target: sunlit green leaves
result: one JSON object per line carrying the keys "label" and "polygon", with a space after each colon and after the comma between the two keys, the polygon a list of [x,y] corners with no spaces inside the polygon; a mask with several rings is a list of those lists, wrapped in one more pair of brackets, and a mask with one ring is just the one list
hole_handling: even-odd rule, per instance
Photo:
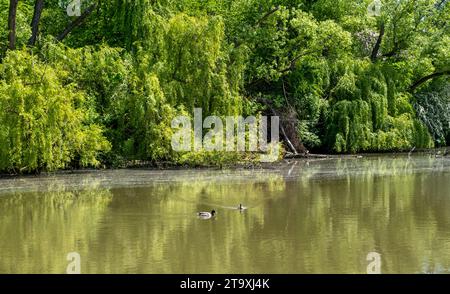
{"label": "sunlit green leaves", "polygon": [[52,170],[74,166],[99,166],[98,156],[99,152],[108,151],[110,146],[103,136],[101,127],[95,124],[86,124],[87,116],[85,110],[85,94],[77,90],[75,85],[65,83],[69,72],[43,64],[37,57],[24,50],[8,53],[0,67],[0,123],[1,127],[0,136],[0,170],[7,170],[15,172],[29,172],[39,170]]}
{"label": "sunlit green leaves", "polygon": [[[122,0],[100,1],[97,8],[58,45],[53,39],[75,18],[69,16],[57,0],[47,0],[40,24],[40,34],[36,48],[23,49],[29,37],[34,0],[20,1],[17,20],[17,52],[6,52],[8,1],[0,0],[0,46],[4,48],[1,63],[0,89],[1,99],[1,168],[29,171],[130,160],[186,162],[190,163],[215,161],[224,154],[187,154],[184,159],[170,149],[170,119],[181,112],[189,116],[194,107],[201,107],[205,115],[256,115],[265,109],[260,97],[273,104],[279,114],[291,113],[297,121],[293,125],[308,147],[330,152],[386,151],[433,146],[432,138],[439,144],[446,144],[448,132],[445,128],[448,90],[450,63],[450,2],[429,0],[384,0],[379,15],[369,15],[367,8],[371,1],[329,0],[306,1],[300,0],[227,0],[223,1],[163,0]],[[112,147],[110,153],[99,152],[109,149],[106,139]],[[91,2],[84,2],[83,10]]]}

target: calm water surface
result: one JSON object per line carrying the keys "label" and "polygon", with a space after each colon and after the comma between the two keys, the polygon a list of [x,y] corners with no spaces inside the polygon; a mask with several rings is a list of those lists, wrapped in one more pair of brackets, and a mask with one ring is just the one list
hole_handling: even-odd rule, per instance
{"label": "calm water surface", "polygon": [[[81,256],[81,273],[366,273],[366,255],[374,250],[382,255],[382,273],[450,273],[450,158],[385,156],[381,157],[334,159],[307,162],[301,161],[280,164],[270,169],[221,171],[215,170],[184,170],[172,171],[126,170],[5,179],[0,179],[0,273],[64,273],[68,264],[66,257],[69,252],[78,252]],[[218,213],[214,220],[201,220],[196,217],[196,211],[208,211],[214,208]],[[242,213],[233,208],[241,202],[250,208]]]}

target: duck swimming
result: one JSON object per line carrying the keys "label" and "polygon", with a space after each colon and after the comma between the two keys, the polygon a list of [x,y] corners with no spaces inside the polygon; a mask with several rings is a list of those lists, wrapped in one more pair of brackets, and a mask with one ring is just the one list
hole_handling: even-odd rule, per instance
{"label": "duck swimming", "polygon": [[245,210],[248,208],[246,207],[241,204],[240,203],[237,209],[241,211]]}
{"label": "duck swimming", "polygon": [[197,214],[200,218],[205,219],[209,219],[215,216],[216,212],[217,211],[213,210],[210,212],[198,212]]}

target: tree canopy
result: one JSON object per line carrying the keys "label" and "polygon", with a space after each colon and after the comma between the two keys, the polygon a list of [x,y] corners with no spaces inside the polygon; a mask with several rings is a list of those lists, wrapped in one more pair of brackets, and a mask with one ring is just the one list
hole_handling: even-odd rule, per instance
{"label": "tree canopy", "polygon": [[278,114],[285,134],[286,150],[292,152],[314,151],[344,153],[396,151],[447,145],[450,139],[450,0],[382,0],[379,12],[369,13],[370,0],[205,0],[80,0],[79,15],[68,14],[66,7],[77,3],[67,0],[0,0],[0,170],[14,172],[44,170],[114,163],[131,160],[222,164],[222,160],[236,160],[241,157],[201,152],[175,153],[170,147],[171,119],[178,114],[192,115],[195,107],[201,107],[207,116]]}

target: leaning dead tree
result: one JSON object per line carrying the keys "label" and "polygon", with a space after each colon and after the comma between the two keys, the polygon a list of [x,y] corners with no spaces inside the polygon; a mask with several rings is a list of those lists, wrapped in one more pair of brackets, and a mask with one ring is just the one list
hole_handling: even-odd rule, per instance
{"label": "leaning dead tree", "polygon": [[307,150],[304,146],[298,133],[297,129],[298,120],[295,112],[291,109],[287,109],[279,112],[273,107],[272,102],[268,100],[263,98],[259,98],[258,101],[267,107],[268,114],[274,116],[278,116],[280,119],[280,134],[284,143],[291,153],[296,155],[298,154],[307,153]]}

